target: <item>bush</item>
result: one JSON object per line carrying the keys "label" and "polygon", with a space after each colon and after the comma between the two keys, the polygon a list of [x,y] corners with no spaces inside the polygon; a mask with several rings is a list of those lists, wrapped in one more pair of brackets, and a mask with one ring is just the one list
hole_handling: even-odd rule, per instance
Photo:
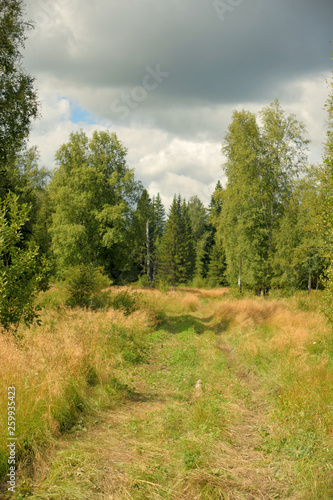
{"label": "bush", "polygon": [[114,309],[122,309],[126,317],[127,316],[139,308],[138,304],[138,300],[141,295],[136,292],[131,294],[126,290],[114,295],[111,299],[111,304]]}
{"label": "bush", "polygon": [[193,278],[192,283],[193,288],[207,288],[209,287],[208,283],[206,279],[201,277],[202,276],[197,276]]}
{"label": "bush", "polygon": [[92,265],[81,264],[69,268],[65,274],[65,287],[69,296],[65,303],[71,307],[80,307],[97,309],[108,305],[108,299],[107,295],[103,294],[101,290],[111,285],[108,278],[100,270]]}
{"label": "bush", "polygon": [[146,274],[143,274],[145,275],[140,276],[137,282],[137,286],[139,287],[146,288],[150,287],[148,278]]}
{"label": "bush", "polygon": [[158,284],[158,288],[162,293],[166,293],[170,291],[171,287],[169,283],[165,281],[159,281]]}

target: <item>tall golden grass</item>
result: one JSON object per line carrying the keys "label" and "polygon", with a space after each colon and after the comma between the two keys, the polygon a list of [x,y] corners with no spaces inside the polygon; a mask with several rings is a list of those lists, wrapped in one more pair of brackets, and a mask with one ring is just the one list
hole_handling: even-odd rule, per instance
{"label": "tall golden grass", "polygon": [[[232,302],[228,300],[215,306],[215,322],[226,325],[225,337],[234,350],[246,370],[255,370],[274,395],[276,408],[272,414],[272,425],[274,438],[292,449],[300,444],[292,444],[295,437],[301,435],[306,444],[299,450],[315,449],[318,456],[318,468],[322,459],[324,463],[329,450],[332,450],[333,426],[333,398],[332,329],[322,313],[297,309],[297,299],[285,300],[267,300],[263,298],[253,299],[246,298]],[[327,450],[323,454],[321,450]]]}
{"label": "tall golden grass", "polygon": [[63,431],[69,429],[73,426],[83,410],[93,404],[97,397],[99,406],[110,405],[117,397],[116,390],[111,389],[114,376],[114,365],[122,360],[115,340],[118,332],[124,330],[135,338],[142,337],[153,325],[151,315],[142,309],[127,317],[120,311],[94,312],[62,307],[60,312],[52,310],[44,311],[41,317],[42,325],[29,328],[20,327],[19,333],[23,340],[15,340],[9,333],[1,332],[0,339],[0,402],[1,406],[0,421],[1,428],[0,443],[0,471],[2,475],[6,472],[7,452],[7,388],[14,385],[16,389],[16,415],[17,459],[28,460],[42,452],[46,444],[48,444]]}

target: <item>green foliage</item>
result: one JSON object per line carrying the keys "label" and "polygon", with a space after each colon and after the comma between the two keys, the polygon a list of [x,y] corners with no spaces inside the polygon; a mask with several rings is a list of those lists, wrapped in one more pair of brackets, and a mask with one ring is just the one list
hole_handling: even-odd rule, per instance
{"label": "green foliage", "polygon": [[130,293],[126,290],[117,293],[112,295],[111,304],[114,309],[119,309],[123,310],[126,317],[139,308],[138,300],[142,296],[136,292]]}
{"label": "green foliage", "polygon": [[84,399],[82,389],[75,379],[70,379],[66,388],[66,389],[57,403],[52,410],[53,417],[58,423],[60,432],[64,433],[70,431],[77,422],[80,414],[86,409],[86,403]]}
{"label": "green foliage", "polygon": [[133,264],[137,266],[137,275],[146,273],[148,284],[151,287],[155,286],[157,275],[157,270],[159,263],[159,250],[161,238],[164,231],[165,223],[165,211],[159,194],[151,199],[146,189],[144,189],[138,203],[137,208],[133,216],[132,233],[131,239],[132,243],[131,248]]}
{"label": "green foliage", "polygon": [[37,248],[25,249],[20,247],[22,240],[22,228],[28,219],[28,210],[26,205],[19,206],[18,201],[18,197],[10,193],[2,203],[0,207],[0,323],[6,329],[13,328],[15,331],[22,320],[26,325],[30,325],[38,316],[39,307],[35,305],[34,300],[38,292],[42,287],[44,279],[46,266],[45,261],[40,266]]}
{"label": "green foliage", "polygon": [[134,210],[142,190],[141,184],[135,180],[133,171],[129,169],[126,163],[126,149],[118,139],[115,133],[101,132],[95,131],[91,140],[82,132],[70,135],[70,141],[59,149],[56,155],[58,166],[49,188],[50,199],[54,209],[50,231],[52,238],[52,247],[59,270],[64,270],[74,262],[86,264],[93,262],[105,269],[109,276],[118,279],[130,269],[133,244],[132,220]]}
{"label": "green foliage", "polygon": [[330,94],[326,106],[328,113],[328,125],[327,138],[325,146],[325,151],[326,155],[324,161],[323,170],[326,175],[326,193],[321,213],[321,217],[318,224],[318,230],[323,239],[324,254],[328,262],[328,269],[324,281],[326,290],[325,297],[325,312],[330,322],[333,323],[333,251],[332,247],[333,225],[333,198],[332,194],[333,190],[333,91],[333,77],[330,82]]}
{"label": "green foliage", "polygon": [[203,204],[197,195],[191,197],[188,203],[188,213],[191,224],[192,232],[193,239],[195,244],[196,245],[203,235],[205,231],[206,227],[207,216],[207,212]]}
{"label": "green foliage", "polygon": [[210,286],[214,287],[225,286],[227,285],[226,272],[226,265],[225,252],[222,243],[218,240],[212,248],[207,279]]}
{"label": "green foliage", "polygon": [[104,275],[103,275],[100,269],[96,268],[92,265],[79,264],[68,269],[65,275],[65,287],[68,293],[68,297],[66,304],[72,307],[96,308],[105,306],[107,303],[107,296],[103,297],[102,289],[110,286],[110,280]]}
{"label": "green foliage", "polygon": [[327,187],[324,171],[321,166],[314,166],[307,170],[307,176],[295,183],[293,193],[281,219],[280,226],[276,232],[275,243],[275,253],[272,266],[274,274],[272,282],[276,285],[292,291],[298,288],[308,288],[308,294],[314,286],[318,288],[321,278],[327,267],[328,262],[324,250],[324,240],[322,231],[319,231],[321,216],[325,200],[325,191]]}
{"label": "green foliage", "polygon": [[0,54],[0,135],[0,200],[4,198],[9,191],[16,192],[16,184],[19,173],[17,168],[14,164],[17,156],[23,147],[28,135],[32,121],[37,115],[37,99],[34,87],[34,79],[23,70],[21,60],[26,38],[26,34],[31,27],[29,23],[24,20],[23,0],[0,0],[0,45],[1,49]]}
{"label": "green foliage", "polygon": [[193,244],[191,224],[187,207],[186,202],[182,200],[180,196],[174,196],[173,202],[171,206],[169,216],[161,242],[159,257],[160,264],[158,274],[160,281],[175,287],[179,284],[185,283],[192,279],[194,270],[195,260],[195,253]]}
{"label": "green foliage", "polygon": [[208,281],[200,276],[195,276],[192,281],[192,283],[191,285],[195,288],[207,288],[208,286]]}
{"label": "green foliage", "polygon": [[218,180],[211,198],[210,204],[208,210],[208,221],[211,226],[216,229],[219,223],[219,217],[221,213],[223,205],[223,201],[224,191],[222,186],[220,180]]}
{"label": "green foliage", "polygon": [[111,329],[108,333],[108,338],[111,348],[113,352],[121,353],[122,358],[126,363],[135,364],[143,363],[147,361],[148,349],[146,344],[137,332],[131,332],[127,330],[116,325],[113,325]]}
{"label": "green foliage", "polygon": [[[205,221],[204,231],[196,245],[196,260],[195,275],[209,282],[210,286],[218,286],[226,283],[225,272],[226,265],[225,260],[225,254],[222,242],[221,234],[217,235],[217,229],[219,225],[220,214],[222,210],[224,191],[219,180],[212,195],[210,204],[208,210],[208,216]],[[222,251],[216,252],[218,247]]]}
{"label": "green foliage", "polygon": [[51,241],[49,236],[50,216],[51,210],[50,201],[47,190],[47,184],[50,178],[49,172],[43,167],[39,168],[40,154],[37,147],[32,147],[18,154],[16,164],[20,175],[14,193],[19,195],[20,203],[25,203],[30,207],[29,214],[29,219],[25,225],[23,231],[25,241],[29,242],[31,241],[37,244],[42,254],[47,255],[50,253],[50,245]]}
{"label": "green foliage", "polygon": [[272,273],[272,263],[275,251],[275,239],[281,220],[293,192],[295,178],[304,170],[306,163],[305,150],[308,142],[303,137],[305,131],[303,124],[298,122],[294,115],[286,115],[277,100],[260,112],[262,127],[258,125],[255,115],[247,111],[235,111],[224,142],[223,151],[227,158],[224,168],[228,181],[223,197],[223,204],[217,232],[222,239],[226,254],[228,280],[232,286],[238,283],[252,289],[266,291],[271,287]]}
{"label": "green foliage", "polygon": [[138,287],[147,288],[149,287],[149,281],[147,276],[146,274],[141,276],[140,276],[136,284],[137,284]]}

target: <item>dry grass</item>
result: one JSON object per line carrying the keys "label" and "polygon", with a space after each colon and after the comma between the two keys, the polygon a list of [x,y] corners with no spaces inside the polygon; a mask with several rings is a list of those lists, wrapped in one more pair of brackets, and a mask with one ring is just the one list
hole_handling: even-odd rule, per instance
{"label": "dry grass", "polygon": [[254,299],[246,299],[234,301],[227,300],[214,307],[214,317],[216,322],[226,325],[231,328],[239,328],[245,332],[245,339],[250,337],[252,341],[262,344],[262,337],[257,335],[256,328],[264,325],[269,332],[268,345],[269,349],[280,353],[286,351],[294,350],[298,353],[310,345],[315,345],[326,340],[329,335],[330,330],[326,320],[320,313],[301,311],[294,308],[292,303],[276,300],[267,300],[262,298]]}
{"label": "dry grass", "polygon": [[[329,465],[333,454],[333,388],[331,382],[333,378],[332,353],[332,331],[323,315],[313,310],[310,298],[302,303],[303,310],[297,309],[298,297],[287,300],[269,300],[262,298],[246,298],[235,301],[226,300],[221,304],[212,306],[215,327],[220,336],[220,347],[228,352],[230,360],[237,359],[239,364],[238,372],[245,377],[255,374],[262,388],[266,388],[268,398],[272,407],[269,417],[266,421],[264,450],[285,454],[298,460],[293,473],[299,477],[298,481],[308,485],[308,496],[300,494],[300,498],[330,498],[333,491]],[[313,473],[314,461],[319,472],[315,480]]]}
{"label": "dry grass", "polygon": [[199,290],[193,289],[182,288],[176,291],[172,290],[166,292],[162,292],[157,289],[152,290],[146,289],[142,289],[138,290],[144,299],[143,302],[146,310],[175,314],[178,314],[186,312],[194,312],[200,308],[200,297],[201,293]]}
{"label": "dry grass", "polygon": [[[303,300],[301,311],[298,307],[298,299],[231,298],[227,289],[205,290],[182,289],[165,293],[155,290],[138,290],[138,310],[126,317],[121,311],[93,312],[61,308],[44,312],[43,326],[24,331],[24,341],[18,345],[7,335],[0,337],[2,387],[16,384],[20,439],[18,445],[21,451],[37,457],[43,452],[43,444],[51,444],[53,439],[80,419],[81,407],[98,407],[99,424],[70,438],[62,439],[61,451],[53,455],[52,464],[47,467],[44,460],[39,461],[41,486],[36,498],[61,500],[110,498],[119,500],[129,498],[139,500],[167,498],[179,500],[258,499],[282,498],[310,500],[332,498],[333,419],[332,352],[330,345],[331,332],[324,318]],[[149,350],[149,362],[131,363],[143,345]],[[199,379],[203,381],[200,396],[194,397],[196,384]],[[156,331],[155,319],[163,316],[164,320]],[[135,393],[122,394],[126,387],[131,387]],[[7,395],[4,390],[0,396],[2,405]],[[112,385],[116,377],[120,387]],[[102,413],[109,406],[111,411]]]}
{"label": "dry grass", "polygon": [[197,296],[189,294],[187,294],[182,298],[181,303],[182,307],[185,312],[193,312],[198,310],[200,305],[200,302]]}
{"label": "dry grass", "polygon": [[200,290],[200,293],[201,297],[205,298],[216,299],[220,299],[224,298],[230,294],[230,292],[229,288],[213,288],[215,289],[207,290]]}
{"label": "dry grass", "polygon": [[227,322],[231,325],[237,325],[246,328],[252,328],[269,319],[281,305],[277,300],[273,301],[266,301],[263,299],[252,299],[246,298],[241,300],[233,301],[229,299],[222,302],[219,306],[215,308],[215,313],[216,317],[223,321]]}
{"label": "dry grass", "polygon": [[[139,339],[151,330],[152,323],[148,313],[141,309],[126,318],[121,311],[93,312],[63,308],[60,312],[49,310],[42,314],[42,326],[29,329],[21,327],[20,332],[24,339],[16,342],[10,335],[3,332],[0,337],[1,356],[0,361],[0,403],[2,408],[7,408],[7,387],[15,385],[16,395],[17,454],[23,458],[38,455],[47,443],[62,432],[71,428],[79,418],[84,408],[89,408],[98,391],[98,399],[101,406],[110,404],[110,396],[117,397],[109,383],[114,379],[114,365],[122,361],[117,344],[113,345],[111,340],[120,331],[129,332],[133,338]],[[0,421],[1,425],[0,452],[2,471],[5,471],[7,425],[5,412],[1,412]],[[100,389],[106,386],[106,392]]]}

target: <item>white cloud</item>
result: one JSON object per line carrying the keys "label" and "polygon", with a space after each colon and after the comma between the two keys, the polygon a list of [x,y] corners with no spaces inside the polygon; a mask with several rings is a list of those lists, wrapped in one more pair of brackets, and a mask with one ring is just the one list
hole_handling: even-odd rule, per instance
{"label": "white cloud", "polygon": [[307,129],[308,137],[311,141],[309,149],[309,160],[314,163],[320,161],[323,150],[323,144],[325,140],[326,128],[327,112],[324,106],[329,94],[327,82],[331,75],[325,72],[315,77],[296,81],[290,84],[288,89],[290,96],[284,108],[287,112],[296,114],[297,118],[305,124]]}

